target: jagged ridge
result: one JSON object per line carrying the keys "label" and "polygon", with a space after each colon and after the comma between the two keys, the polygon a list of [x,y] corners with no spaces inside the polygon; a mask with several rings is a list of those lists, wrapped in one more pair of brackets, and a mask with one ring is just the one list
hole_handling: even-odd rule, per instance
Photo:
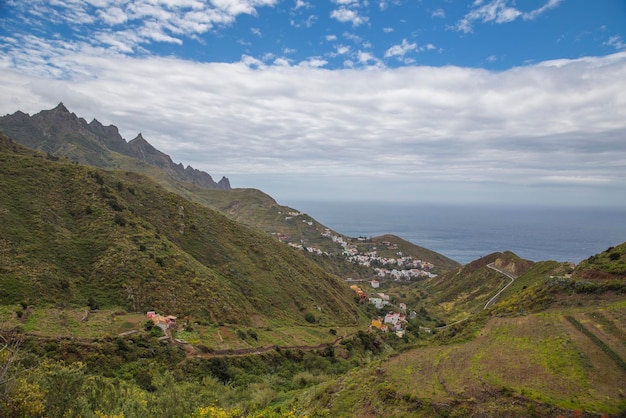
{"label": "jagged ridge", "polygon": [[68,110],[62,102],[51,110],[44,110],[32,116],[20,111],[0,118],[0,129],[18,143],[54,155],[64,156],[78,162],[103,168],[113,168],[114,157],[111,153],[118,153],[158,167],[174,179],[191,183],[202,188],[215,189],[231,189],[231,184],[226,176],[216,183],[208,173],[189,166],[184,167],[182,163],[175,164],[170,157],[155,148],[140,134],[135,138],[128,142],[121,136],[117,127],[113,125],[105,126],[95,119],[89,123]]}

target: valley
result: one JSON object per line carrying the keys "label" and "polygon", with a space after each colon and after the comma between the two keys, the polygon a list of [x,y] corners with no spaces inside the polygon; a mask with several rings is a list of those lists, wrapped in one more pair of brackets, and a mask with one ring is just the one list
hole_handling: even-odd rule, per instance
{"label": "valley", "polygon": [[[464,265],[395,236],[345,237],[305,213],[279,204],[260,190],[225,187],[190,169],[187,179],[170,164],[171,159],[139,139],[142,149],[154,158],[136,159],[115,129],[85,122],[61,106],[38,116],[12,115],[12,134],[29,136],[31,143],[0,134],[0,416],[161,417],[317,417],[586,416],[624,416],[626,407],[626,243],[614,246],[579,263],[526,260],[509,251],[492,253]],[[61,132],[56,138],[41,132]]]}

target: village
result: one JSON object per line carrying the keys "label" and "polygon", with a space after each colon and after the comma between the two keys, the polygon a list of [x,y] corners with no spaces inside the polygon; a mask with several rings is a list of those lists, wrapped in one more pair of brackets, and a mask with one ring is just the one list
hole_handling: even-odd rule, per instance
{"label": "village", "polygon": [[[337,254],[345,257],[347,261],[360,266],[372,268],[373,275],[368,281],[372,289],[379,289],[381,281],[387,280],[400,281],[409,281],[422,278],[437,277],[431,270],[435,267],[432,263],[414,258],[401,252],[396,244],[387,241],[383,241],[376,245],[364,246],[366,238],[360,237],[353,240],[357,244],[348,242],[344,237],[333,233],[328,227],[319,233],[322,238],[328,239],[339,246],[340,250]],[[407,320],[407,308],[405,303],[399,303],[397,307],[399,311],[390,310],[384,317],[380,316],[373,318],[369,327],[370,332],[375,329],[385,333],[393,333],[400,338],[405,337],[407,321],[416,317],[416,311],[409,311]],[[379,311],[391,305],[389,296],[381,292],[374,293],[370,296],[360,287],[356,283],[349,286],[355,293],[361,303],[372,303]],[[332,254],[317,247],[291,241],[289,236],[275,232],[271,234],[281,241],[294,248],[319,256]],[[294,220],[302,216],[302,222],[309,226],[314,228],[314,222],[301,212],[287,212],[284,220]],[[385,250],[395,252],[395,257],[391,256],[383,257],[378,254],[379,245]],[[346,282],[353,283],[363,281],[347,278]],[[366,250],[361,251],[358,244]]]}
{"label": "village", "polygon": [[[360,250],[358,244],[364,245],[366,239],[362,237],[356,239],[357,244],[347,242],[345,237],[333,233],[330,229],[326,228],[318,234],[323,238],[329,239],[340,247],[339,252],[332,254],[345,257],[347,261],[360,266],[372,268],[376,277],[382,280],[409,281],[413,279],[432,277],[437,276],[430,271],[434,268],[432,263],[414,258],[399,251],[397,245],[387,241],[381,242],[382,247],[387,250],[396,251],[394,256],[385,257],[378,255],[378,246],[368,246],[366,250]],[[317,247],[291,241],[289,236],[275,232],[271,234],[291,247],[319,256],[331,254]],[[287,212],[284,220],[293,220],[299,217],[303,217],[302,222],[311,227],[315,226],[314,222],[306,218],[306,214],[299,212]]]}
{"label": "village", "polygon": [[[369,329],[371,332],[374,328],[385,333],[390,332],[395,333],[396,336],[400,338],[404,337],[406,331],[405,329],[407,322],[407,307],[405,303],[398,303],[399,312],[391,310],[383,317],[379,316],[373,319],[370,324]],[[364,290],[356,284],[352,284],[350,287],[355,293],[361,303],[371,303],[379,310],[391,305],[389,296],[381,292],[372,294],[374,295],[369,297]],[[371,280],[369,283],[373,289],[378,289],[380,284],[379,280]],[[408,319],[414,319],[417,315],[415,311],[410,311]],[[348,278],[347,282],[353,282],[354,280]]]}

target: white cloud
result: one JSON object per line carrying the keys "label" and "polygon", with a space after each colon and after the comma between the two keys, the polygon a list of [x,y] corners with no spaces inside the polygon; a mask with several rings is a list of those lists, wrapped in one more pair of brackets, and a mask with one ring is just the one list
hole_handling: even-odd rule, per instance
{"label": "white cloud", "polygon": [[308,2],[303,0],[296,0],[294,8],[296,10],[302,8],[310,8],[314,7]]}
{"label": "white cloud", "polygon": [[[236,187],[259,187],[278,198],[304,192],[316,199],[338,189],[363,194],[372,193],[371,184],[381,185],[375,195],[388,198],[414,196],[425,198],[424,185],[440,190],[482,187],[497,191],[543,187],[547,184],[563,184],[572,192],[568,202],[587,201],[591,195],[626,206],[626,180],[623,174],[626,158],[626,51],[605,57],[550,61],[499,72],[457,67],[425,67],[383,68],[372,52],[361,50],[345,59],[345,70],[325,70],[323,58],[311,58],[303,62],[268,56],[266,61],[244,55],[238,64],[201,63],[172,58],[130,58],[84,44],[69,49],[63,42],[45,41],[32,36],[28,39],[16,37],[2,41],[33,47],[8,50],[0,59],[0,114],[21,110],[31,114],[62,101],[74,112],[90,121],[93,116],[105,124],[114,123],[128,140],[140,132],[158,148],[180,161],[219,176],[228,175]],[[559,188],[547,195],[532,195],[557,201]],[[348,68],[366,64],[367,71]],[[264,188],[259,179],[266,179],[270,188]]]}
{"label": "white cloud", "polygon": [[612,36],[607,41],[602,44],[606,45],[611,46],[618,50],[621,50],[626,49],[626,43],[622,40],[621,36]]}
{"label": "white cloud", "polygon": [[516,1],[510,0],[491,0],[486,4],[481,0],[473,2],[473,7],[456,25],[457,30],[467,33],[472,32],[475,22],[488,23],[490,22],[499,24],[511,22],[520,17],[525,20],[533,20],[545,12],[558,6],[563,0],[549,0],[542,6],[534,10],[527,12],[523,12],[514,7]]}
{"label": "white cloud", "polygon": [[341,8],[333,10],[330,15],[331,18],[335,19],[340,22],[345,23],[351,23],[355,27],[356,27],[368,22],[368,17],[359,15],[358,11],[353,9],[349,9],[342,6]]}
{"label": "white cloud", "polygon": [[549,10],[558,6],[563,0],[548,0],[548,2],[541,7],[530,12],[522,14],[524,20],[533,20],[535,19],[540,15]]}
{"label": "white cloud", "polygon": [[326,66],[329,62],[319,57],[312,57],[299,63],[298,66],[302,67],[315,68],[320,68]]}
{"label": "white cloud", "polygon": [[332,2],[339,5],[352,6],[358,6],[359,4],[359,0],[332,0]]}
{"label": "white cloud", "polygon": [[282,57],[280,58],[276,58],[273,63],[274,65],[279,66],[286,67],[290,66],[292,61],[289,59]]}
{"label": "white cloud", "polygon": [[410,43],[405,39],[403,39],[401,44],[395,45],[390,48],[385,52],[384,56],[385,58],[401,56],[402,58],[407,52],[413,51],[417,49],[417,43]]}
{"label": "white cloud", "polygon": [[390,33],[394,32],[394,28],[389,27],[385,27],[384,29],[383,27],[383,32],[386,33]]}
{"label": "white cloud", "polygon": [[271,7],[277,4],[279,0],[212,0],[208,2],[196,0],[72,0],[63,1],[31,0],[27,2],[12,2],[13,11],[26,21],[35,19],[60,25],[66,24],[80,30],[80,35],[83,40],[99,47],[110,47],[119,52],[127,53],[142,50],[141,44],[148,44],[154,41],[181,44],[184,37],[194,37],[205,33],[217,27],[231,25],[240,14],[256,15],[259,7]]}
{"label": "white cloud", "polygon": [[107,9],[102,9],[97,12],[99,16],[105,24],[110,25],[118,25],[124,23],[128,20],[128,17],[124,11],[118,7],[114,7]]}
{"label": "white cloud", "polygon": [[344,55],[349,53],[351,49],[349,46],[341,45],[337,45],[336,48],[336,53],[340,55]]}
{"label": "white cloud", "polygon": [[438,8],[432,12],[431,17],[438,18],[445,18],[445,12],[442,8]]}

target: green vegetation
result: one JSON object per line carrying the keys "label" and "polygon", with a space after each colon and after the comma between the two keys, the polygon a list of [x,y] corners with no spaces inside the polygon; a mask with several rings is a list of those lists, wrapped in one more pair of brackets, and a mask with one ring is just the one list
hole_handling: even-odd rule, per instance
{"label": "green vegetation", "polygon": [[610,279],[611,275],[618,277],[626,274],[626,243],[609,248],[603,252],[592,256],[580,263],[576,268],[573,276],[585,279]]}
{"label": "green vegetation", "polygon": [[[553,261],[532,263],[509,252],[495,253],[458,268],[444,258],[391,236],[350,241],[362,250],[375,246],[382,256],[394,256],[398,251],[420,258],[435,257],[440,270],[454,269],[436,277],[405,282],[382,282],[379,291],[389,294],[391,304],[380,310],[367,303],[361,305],[343,280],[332,273],[366,278],[371,272],[332,254],[331,240],[320,235],[323,227],[303,213],[286,220],[288,210],[257,190],[208,191],[175,181],[153,166],[144,168],[161,183],[130,171],[107,172],[27,149],[0,135],[0,322],[0,416],[154,417],[439,416],[564,416],[626,413],[624,394],[626,308],[623,257],[626,244],[618,245],[575,266]],[[408,307],[404,337],[368,329],[369,321],[399,308],[402,301]],[[292,249],[266,232],[301,237],[330,253],[321,257]],[[147,310],[178,317],[178,325],[164,332],[144,315]],[[484,306],[510,280],[491,265],[517,276],[493,307]],[[106,163],[123,165],[123,159],[111,153]]]}
{"label": "green vegetation", "polygon": [[301,254],[260,232],[237,224],[219,213],[166,192],[146,178],[132,173],[99,171],[75,164],[4,153],[0,155],[0,221],[3,225],[2,244],[0,248],[0,303],[9,304],[25,301],[32,305],[57,304],[84,306],[90,302],[101,307],[119,306],[132,311],[158,310],[179,316],[190,315],[211,322],[251,323],[250,318],[257,317],[262,324],[268,317],[281,318],[289,324],[305,323],[303,311],[318,310],[318,323],[328,326],[357,324],[361,319],[350,290],[336,277],[324,271]]}
{"label": "green vegetation", "polygon": [[614,351],[610,347],[591,332],[578,321],[571,316],[564,317],[576,327],[576,328],[587,336],[607,354],[622,370],[626,371],[626,362]]}

